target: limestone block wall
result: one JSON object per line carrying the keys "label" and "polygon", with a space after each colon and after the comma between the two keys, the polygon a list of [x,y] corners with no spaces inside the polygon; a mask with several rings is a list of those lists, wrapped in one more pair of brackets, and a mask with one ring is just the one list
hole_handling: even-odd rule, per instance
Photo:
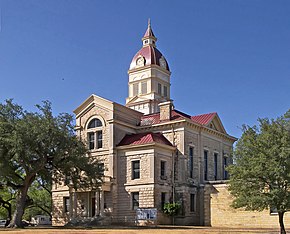
{"label": "limestone block wall", "polygon": [[89,122],[91,120],[94,118],[97,118],[101,120],[103,124],[102,129],[103,144],[102,148],[104,149],[108,149],[109,148],[110,140],[109,142],[110,136],[110,128],[108,122],[107,124],[107,120],[111,119],[112,115],[112,111],[109,110],[103,107],[95,106],[81,116],[79,116],[76,120],[77,122],[81,127],[77,134],[80,136],[83,141],[83,142],[87,144],[87,131],[86,129]]}
{"label": "limestone block wall", "polygon": [[52,225],[55,226],[62,226],[69,221],[69,214],[64,212],[64,197],[69,197],[69,191],[61,190],[59,191],[53,191],[52,196],[52,215],[53,213],[52,220]]}
{"label": "limestone block wall", "polygon": [[[154,207],[154,185],[153,187],[154,179],[154,149],[140,149],[131,149],[127,151],[123,150],[118,152],[117,157],[118,162],[117,163],[118,170],[117,177],[117,185],[116,198],[119,202],[116,204],[117,212],[113,220],[115,222],[121,222],[134,223],[136,212],[132,206],[132,192],[139,192],[139,207]],[[132,179],[132,161],[140,159],[140,179]]]}
{"label": "limestone block wall", "polygon": [[[201,172],[202,172],[201,176],[203,179],[204,161],[204,151],[208,151],[208,158],[207,163],[208,171],[207,180],[210,181],[216,180],[220,180],[224,179],[224,157],[228,158],[227,159],[227,162],[228,166],[231,162],[231,156],[230,158],[231,153],[232,145],[230,142],[227,142],[221,138],[214,136],[203,134],[201,137],[202,146],[201,147]],[[215,178],[214,171],[214,154],[217,154],[217,178]]]}
{"label": "limestone block wall", "polygon": [[[209,209],[205,212],[206,214],[206,225],[210,225],[214,227],[238,227],[261,228],[279,228],[278,215],[271,215],[269,210],[261,211],[263,212],[246,211],[243,209],[234,209],[230,207],[233,198],[229,193],[228,189],[226,184],[218,184],[214,185],[206,185],[206,193],[207,199],[205,199],[205,209]],[[284,216],[284,223],[286,228],[290,228],[290,212],[286,212]]]}
{"label": "limestone block wall", "polygon": [[196,183],[199,183],[199,178],[200,164],[199,166],[200,160],[199,150],[198,141],[198,133],[194,131],[185,131],[185,144],[184,142],[185,147],[184,152],[185,152],[186,162],[185,161],[187,169],[185,175],[187,180],[190,176],[188,168],[189,166],[189,155],[190,147],[194,148],[193,149],[193,176],[192,180]]}

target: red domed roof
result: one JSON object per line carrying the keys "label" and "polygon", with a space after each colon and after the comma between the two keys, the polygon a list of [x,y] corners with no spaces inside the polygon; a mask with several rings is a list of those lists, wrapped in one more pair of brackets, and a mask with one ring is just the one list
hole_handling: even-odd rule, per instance
{"label": "red domed roof", "polygon": [[159,50],[157,49],[155,44],[157,40],[152,30],[150,22],[150,18],[148,22],[148,27],[142,39],[143,43],[143,47],[139,50],[133,58],[130,65],[130,70],[132,69],[150,65],[157,65],[167,70],[168,71],[170,71],[169,68],[168,64],[165,58]]}
{"label": "red domed roof", "polygon": [[[145,46],[140,49],[133,58],[131,63],[130,65],[130,69],[132,69],[140,66],[137,65],[137,59],[141,56],[144,58],[145,62],[144,61],[144,66],[151,65],[157,65],[162,67],[169,71],[170,71],[169,68],[168,64],[165,58],[159,50],[155,47],[148,45],[149,46]],[[164,65],[159,63],[161,62],[162,64],[162,59],[165,63]]]}

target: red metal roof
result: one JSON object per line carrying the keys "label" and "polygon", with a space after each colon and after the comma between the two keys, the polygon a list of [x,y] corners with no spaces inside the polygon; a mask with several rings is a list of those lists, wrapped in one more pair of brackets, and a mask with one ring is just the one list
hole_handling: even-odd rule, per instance
{"label": "red metal roof", "polygon": [[152,30],[150,25],[148,25],[148,27],[144,35],[144,39],[146,37],[155,37],[156,38]]}
{"label": "red metal roof", "polygon": [[136,65],[136,61],[140,55],[144,57],[145,59],[145,66],[148,65],[152,65],[152,64],[160,66],[160,62],[159,61],[162,55],[166,63],[166,68],[169,72],[169,67],[167,62],[166,60],[160,51],[155,47],[148,45],[149,46],[142,47],[135,55],[132,60],[130,65],[130,69],[134,68]]}
{"label": "red metal roof", "polygon": [[[191,116],[184,113],[180,111],[176,110],[172,110],[171,114],[172,116],[170,121],[175,120],[188,119],[192,120],[192,121],[202,125],[207,125],[213,118],[216,114],[215,112],[213,113],[204,114],[195,116]],[[160,118],[160,114],[158,113],[153,113],[155,114],[145,115],[141,118],[141,126],[146,126],[161,123]]]}
{"label": "red metal roof", "polygon": [[154,133],[151,132],[147,133],[133,134],[129,135],[127,134],[121,141],[118,145],[118,146],[131,145],[140,145],[154,143],[158,143],[170,146],[172,146],[172,144],[160,133]]}
{"label": "red metal roof", "polygon": [[216,112],[212,113],[211,113],[194,116],[191,116],[191,120],[198,123],[202,125],[206,125],[215,117],[217,113]]}

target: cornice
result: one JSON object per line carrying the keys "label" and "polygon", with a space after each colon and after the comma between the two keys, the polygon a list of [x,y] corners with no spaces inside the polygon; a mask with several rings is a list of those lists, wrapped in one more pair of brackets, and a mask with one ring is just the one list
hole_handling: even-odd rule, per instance
{"label": "cornice", "polygon": [[133,149],[142,148],[146,148],[151,147],[158,148],[156,147],[161,148],[162,148],[170,150],[175,150],[176,148],[177,147],[162,144],[154,142],[155,143],[143,144],[137,145],[133,145],[117,146],[116,149],[119,150]]}

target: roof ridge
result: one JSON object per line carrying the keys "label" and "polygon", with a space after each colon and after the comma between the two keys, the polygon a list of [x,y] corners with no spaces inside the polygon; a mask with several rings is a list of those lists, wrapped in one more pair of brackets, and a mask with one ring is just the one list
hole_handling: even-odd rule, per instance
{"label": "roof ridge", "polygon": [[217,114],[217,112],[210,112],[208,113],[207,113],[196,115],[191,116],[191,117],[200,116],[213,114]]}

